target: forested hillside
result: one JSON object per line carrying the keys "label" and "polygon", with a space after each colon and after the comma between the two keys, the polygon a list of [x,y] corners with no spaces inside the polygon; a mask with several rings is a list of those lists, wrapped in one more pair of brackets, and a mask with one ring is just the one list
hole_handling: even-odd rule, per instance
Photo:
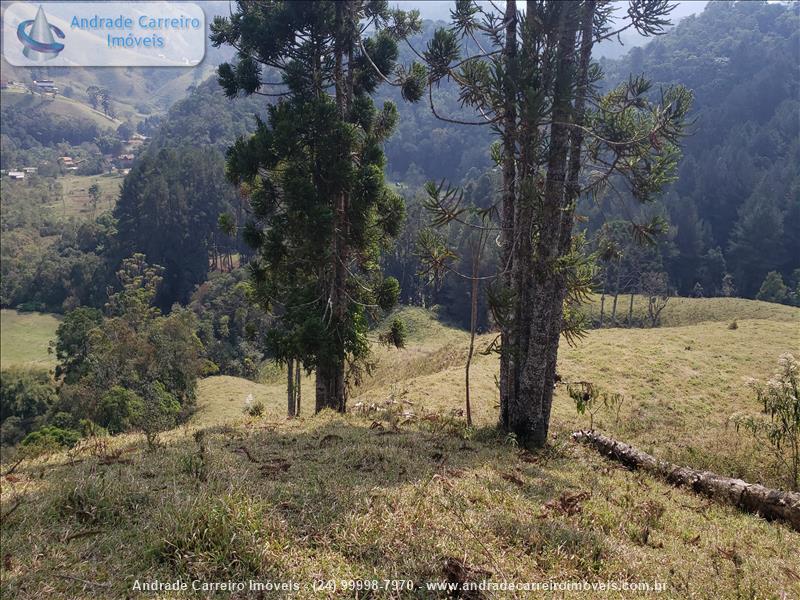
{"label": "forested hillside", "polygon": [[[643,292],[642,271],[665,272],[668,287],[682,295],[757,297],[769,272],[777,272],[760,298],[795,303],[800,279],[800,238],[800,177],[796,167],[800,158],[800,71],[796,68],[800,49],[799,6],[761,2],[712,2],[703,13],[685,19],[667,33],[615,60],[600,59],[606,89],[643,72],[653,81],[652,96],[670,84],[681,84],[694,91],[692,122],[682,147],[683,155],[675,181],[655,204],[638,210],[611,188],[597,198],[584,199],[580,208],[589,219],[585,225],[594,248],[607,250],[611,241],[618,252],[613,259],[601,257],[599,287],[611,293]],[[425,194],[417,190],[424,181],[445,179],[462,184],[471,203],[484,208],[491,205],[497,186],[489,169],[489,127],[453,124],[434,117],[427,100],[417,104],[404,103],[393,88],[383,88],[383,93],[397,102],[401,116],[398,131],[387,143],[388,170],[393,179],[405,186],[409,219],[407,229],[386,266],[403,284],[403,299],[445,304],[447,314],[465,326],[469,319],[469,282],[452,276],[437,290],[408,275],[419,268],[413,240],[429,218],[420,204]],[[658,236],[654,247],[643,247],[633,239],[626,224],[640,210],[643,217],[661,216],[668,226],[665,234]],[[443,82],[433,96],[441,117],[475,122],[475,115],[461,109],[453,82]],[[454,246],[462,250],[469,241],[464,230],[452,223],[447,234]],[[491,270],[490,262],[495,259],[490,245],[484,254],[483,274]],[[426,43],[433,26],[427,23],[415,46]],[[468,257],[458,267],[462,273],[469,269]],[[479,320],[486,324],[487,314],[482,307]],[[405,46],[406,60],[416,58]]]}
{"label": "forested hillside", "polygon": [[[711,2],[702,14],[686,18],[672,31],[641,48],[634,48],[622,60],[601,62],[609,86],[626,79],[632,74],[646,73],[653,81],[655,94],[661,85],[680,83],[694,91],[693,127],[683,144],[683,156],[676,181],[661,203],[672,228],[660,253],[672,283],[680,293],[689,294],[699,282],[705,295],[720,294],[726,272],[733,276],[734,294],[754,298],[769,271],[779,271],[786,282],[797,283],[800,258],[800,173],[797,168],[800,157],[800,72],[797,61],[800,54],[800,5],[759,2]],[[606,204],[602,218],[607,218],[615,209]]]}
{"label": "forested hillside", "polygon": [[237,233],[228,236],[219,226],[220,215],[231,215],[233,231],[239,232],[244,223],[244,200],[224,176],[224,153],[237,138],[255,130],[257,115],[264,116],[266,105],[261,98],[227,100],[214,77],[189,91],[188,97],[175,104],[163,119],[147,149],[136,163],[124,183],[113,215],[120,225],[116,252],[118,261],[136,251],[144,252],[150,261],[165,267],[165,280],[159,291],[158,303],[167,309],[175,302],[187,303],[193,290],[207,279],[210,268],[219,264],[220,255],[238,254],[246,250]]}
{"label": "forested hillside", "polygon": [[[768,272],[777,270],[788,288],[782,298],[787,302],[796,284],[800,242],[793,232],[800,227],[800,186],[796,169],[798,154],[798,72],[794,61],[798,51],[798,7],[762,3],[713,3],[703,14],[685,19],[665,35],[617,60],[601,60],[606,87],[643,71],[654,77],[654,94],[663,84],[682,83],[694,91],[693,127],[686,138],[678,178],[661,200],[647,209],[649,214],[661,214],[670,225],[654,249],[638,249],[615,219],[628,219],[629,209],[622,209],[610,190],[598,203],[583,201],[590,237],[599,244],[611,237],[625,250],[623,259],[603,266],[602,287],[610,292],[641,292],[638,274],[644,259],[652,270],[665,270],[671,287],[681,294],[756,296]],[[238,137],[254,131],[257,115],[264,116],[270,97],[226,99],[214,77],[194,87],[162,117],[145,121],[152,140],[128,177],[116,215],[121,222],[117,252],[104,244],[101,250],[116,262],[137,246],[148,249],[154,262],[170,263],[168,252],[158,252],[158,240],[173,239],[168,223],[196,223],[187,241],[186,256],[247,251],[239,239],[228,239],[217,227],[220,213],[230,213],[238,224],[244,218],[242,198],[225,182],[212,194],[193,193],[191,202],[172,203],[162,217],[146,225],[144,215],[161,201],[138,181],[155,167],[175,185],[195,189],[196,169],[179,168],[197,148],[214,179],[220,177],[226,148]],[[375,101],[393,100],[399,108],[398,128],[386,143],[388,180],[397,183],[407,202],[407,227],[386,262],[390,272],[401,281],[403,301],[446,304],[450,315],[463,325],[468,319],[468,283],[451,277],[434,288],[415,278],[420,266],[415,250],[418,232],[429,224],[421,187],[427,180],[460,182],[474,206],[490,207],[497,187],[490,171],[490,127],[449,123],[433,115],[427,98],[413,104],[401,99],[399,89],[386,85],[380,88]],[[4,162],[18,150],[55,154],[54,144],[61,140],[88,148],[106,135],[90,120],[72,119],[67,130],[59,129],[58,140],[48,131],[66,118],[21,113],[12,106],[4,107]],[[169,283],[160,294],[164,308],[176,300],[187,301],[192,288],[206,279],[207,267],[166,270]],[[476,116],[461,107],[454,83],[445,80],[432,92],[438,115],[448,119],[474,121]],[[426,20],[421,32],[399,46],[399,63],[406,64],[417,58],[412,48],[425,48],[436,25]],[[4,306],[41,301],[7,279]],[[452,227],[448,234],[455,247],[468,243],[463,231]],[[488,271],[494,258],[491,246],[485,251],[482,271]],[[45,304],[57,308],[69,293]],[[103,293],[91,291],[77,294],[85,299]],[[480,310],[480,321],[486,324],[487,312]],[[6,198],[6,223],[11,202]],[[36,128],[25,125],[38,118]]]}
{"label": "forested hillside", "polygon": [[[599,244],[610,237],[626,249],[620,265],[601,265],[608,278],[600,284],[613,293],[619,270],[619,291],[642,291],[639,274],[645,267],[666,272],[670,287],[680,294],[757,296],[768,273],[777,270],[789,290],[778,296],[787,301],[800,282],[800,238],[794,233],[800,229],[800,176],[796,167],[800,158],[800,70],[796,67],[800,49],[799,6],[764,2],[714,2],[700,15],[687,17],[674,28],[644,46],[632,48],[622,59],[598,61],[605,75],[601,85],[608,89],[634,75],[645,73],[653,81],[652,96],[666,85],[681,84],[694,91],[693,122],[682,146],[683,155],[676,180],[659,201],[643,210],[645,215],[661,215],[669,225],[667,233],[659,237],[656,249],[638,248],[620,224],[610,235],[604,223],[630,220],[632,208],[611,190],[596,200],[583,200],[582,211],[589,217],[588,232]],[[477,206],[489,206],[496,187],[490,183],[488,149],[491,140],[489,128],[448,123],[433,116],[427,101],[416,104],[403,103],[391,87],[382,92],[397,102],[401,117],[398,131],[387,143],[388,170],[393,179],[415,191],[423,181],[445,179],[464,184]],[[446,281],[446,296],[429,290],[430,301],[445,303],[462,324],[468,319],[468,282]],[[444,81],[433,97],[442,117],[475,121],[475,116],[461,109],[453,83]],[[391,267],[396,276],[415,271],[414,256],[409,247],[396,249],[397,264]],[[414,230],[426,221],[413,220],[418,214],[418,203],[409,192],[409,226]],[[419,299],[419,291],[405,278],[404,297]],[[428,24],[415,45],[426,44],[433,25]],[[462,298],[460,310],[450,301]],[[407,61],[416,57],[405,47]]]}

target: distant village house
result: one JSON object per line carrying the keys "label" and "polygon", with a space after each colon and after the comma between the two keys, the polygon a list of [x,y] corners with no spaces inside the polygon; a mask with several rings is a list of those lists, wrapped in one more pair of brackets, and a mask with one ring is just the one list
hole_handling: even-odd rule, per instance
{"label": "distant village house", "polygon": [[130,168],[132,166],[135,156],[132,154],[121,154],[116,157],[114,161],[117,168],[122,169]]}
{"label": "distant village house", "polygon": [[48,93],[54,94],[58,93],[59,89],[55,84],[53,80],[33,80],[33,90],[43,94]]}

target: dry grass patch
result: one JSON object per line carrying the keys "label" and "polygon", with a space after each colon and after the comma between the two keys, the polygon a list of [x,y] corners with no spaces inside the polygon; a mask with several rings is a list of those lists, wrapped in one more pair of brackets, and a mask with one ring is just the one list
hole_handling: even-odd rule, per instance
{"label": "dry grass patch", "polygon": [[[14,484],[3,481],[3,512],[20,492],[26,500],[3,524],[2,571],[5,597],[38,598],[44,588],[52,598],[126,597],[135,579],[260,579],[308,582],[315,578],[444,580],[457,567],[472,576],[500,581],[658,581],[667,584],[666,598],[734,598],[739,588],[744,596],[769,597],[800,592],[792,573],[800,570],[796,553],[800,534],[665,485],[645,475],[632,474],[559,436],[544,454],[522,453],[486,428],[466,437],[430,431],[421,426],[407,424],[394,433],[370,427],[371,419],[325,413],[315,418],[276,423],[265,419],[228,426],[171,432],[161,450],[148,453],[133,435],[113,440],[128,447],[131,464],[103,465],[90,454],[71,466],[65,454],[22,466]],[[203,452],[208,476],[199,478],[187,465],[186,457]],[[73,508],[77,507],[102,517],[84,521]],[[420,588],[407,597],[439,597]],[[320,597],[304,587],[298,598]],[[93,583],[87,585],[56,575],[68,575]],[[189,597],[171,593],[146,597]],[[333,597],[351,597],[350,592],[338,591]]]}
{"label": "dry grass patch", "polygon": [[[557,393],[550,446],[540,453],[519,452],[510,438],[496,434],[496,357],[479,355],[474,366],[475,429],[466,428],[457,413],[463,402],[462,354],[468,341],[466,333],[436,325],[419,312],[408,351],[376,350],[377,372],[350,401],[376,405],[362,414],[311,416],[314,386],[304,380],[303,417],[286,421],[284,380],[276,375],[259,384],[229,377],[210,378],[201,383],[199,409],[192,422],[162,436],[162,448],[148,453],[140,435],[119,436],[101,444],[82,443],[76,450],[23,463],[12,476],[0,480],[0,509],[3,515],[0,566],[4,598],[137,598],[130,588],[135,580],[232,577],[301,582],[300,598],[320,597],[305,585],[316,579],[409,579],[415,582],[457,580],[661,582],[667,586],[663,598],[800,598],[800,535],[781,523],[771,523],[623,468],[568,440],[571,429],[587,425],[563,390]],[[603,410],[594,417],[599,428],[663,458],[768,482],[775,476],[751,442],[726,425],[728,414],[755,406],[742,377],[769,374],[779,353],[800,351],[794,322],[740,318],[734,331],[725,320],[656,330],[605,329],[591,332],[577,348],[562,348],[559,371],[565,380],[587,379],[626,398],[618,414]],[[241,410],[249,393],[266,405],[262,418],[246,417]],[[400,597],[444,597],[420,587]],[[148,599],[182,597],[180,593],[147,594]],[[339,590],[330,597],[352,598],[352,592]],[[631,593],[606,593],[608,598],[631,597]],[[386,598],[399,596],[378,592],[365,597]]]}

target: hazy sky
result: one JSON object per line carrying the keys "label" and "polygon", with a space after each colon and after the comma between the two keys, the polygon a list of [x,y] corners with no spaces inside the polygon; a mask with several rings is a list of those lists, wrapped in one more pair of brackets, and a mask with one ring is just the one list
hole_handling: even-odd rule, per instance
{"label": "hazy sky", "polygon": [[[423,18],[428,19],[440,19],[445,20],[449,19],[449,12],[454,2],[451,0],[425,0],[421,1],[411,0],[397,0],[392,3],[406,9],[414,8],[419,10]],[[707,3],[707,0],[680,0],[675,3],[679,5],[673,12],[673,16],[678,19],[694,13],[701,12]],[[619,4],[625,5],[624,1]]]}
{"label": "hazy sky", "polygon": [[[452,0],[395,0],[392,4],[406,10],[413,9],[419,9],[422,19],[443,20],[448,21],[450,17],[450,10],[454,3]],[[620,47],[619,43],[615,41],[609,41],[602,44],[595,51],[595,56],[606,56],[613,57],[626,53],[631,47],[645,43],[651,38],[643,38],[634,33],[623,38],[624,47]],[[702,12],[708,0],[678,0],[671,16],[673,23],[677,23],[681,19],[690,15]],[[626,2],[618,2],[621,8],[625,6]],[[487,1],[487,7],[492,8]]]}

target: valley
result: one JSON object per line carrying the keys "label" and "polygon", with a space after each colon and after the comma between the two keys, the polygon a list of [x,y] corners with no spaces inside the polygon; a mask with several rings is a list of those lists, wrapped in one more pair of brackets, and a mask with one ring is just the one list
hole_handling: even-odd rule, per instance
{"label": "valley", "polygon": [[[14,68],[2,59],[0,166],[0,597],[12,599],[323,598],[403,599],[642,598],[749,600],[800,598],[800,284],[800,227],[800,3],[756,2],[562,2],[319,2],[206,2],[205,60],[195,68],[53,66],[45,60]],[[124,22],[142,7],[115,3]],[[160,20],[159,3],[147,3],[147,16]]]}

